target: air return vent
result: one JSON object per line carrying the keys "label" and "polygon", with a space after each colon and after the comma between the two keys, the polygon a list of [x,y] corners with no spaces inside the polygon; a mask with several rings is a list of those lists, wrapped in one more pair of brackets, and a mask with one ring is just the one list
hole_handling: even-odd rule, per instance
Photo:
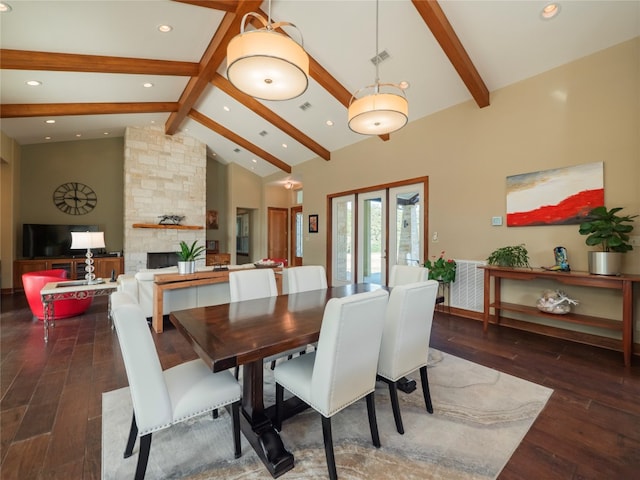
{"label": "air return vent", "polygon": [[370,59],[370,61],[375,65],[377,65],[381,63],[390,58],[390,54],[385,50],[384,50],[380,52],[375,56]]}

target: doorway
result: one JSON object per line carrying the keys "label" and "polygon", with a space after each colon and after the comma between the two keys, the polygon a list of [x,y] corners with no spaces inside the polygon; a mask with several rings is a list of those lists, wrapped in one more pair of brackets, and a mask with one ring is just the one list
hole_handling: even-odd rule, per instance
{"label": "doorway", "polygon": [[302,211],[302,205],[297,206],[291,207],[291,228],[290,226],[291,238],[290,245],[291,259],[290,266],[303,266],[303,227],[304,219]]}
{"label": "doorway", "polygon": [[268,217],[268,236],[267,255],[269,259],[284,259],[288,261],[288,208],[282,208],[268,207],[267,211]]}

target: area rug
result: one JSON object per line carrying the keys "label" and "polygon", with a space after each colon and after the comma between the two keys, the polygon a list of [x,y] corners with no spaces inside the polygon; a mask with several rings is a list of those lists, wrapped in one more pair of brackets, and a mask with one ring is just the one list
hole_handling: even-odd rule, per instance
{"label": "area rug", "polygon": [[[377,417],[382,447],[378,449],[372,446],[364,399],[333,417],[333,433],[338,475],[342,480],[431,479],[453,480],[492,479],[497,477],[545,405],[553,390],[439,351],[431,349],[428,371],[434,414],[426,413],[418,376],[416,390],[410,394],[399,392],[405,435],[396,432],[386,384],[378,383],[375,395]],[[270,475],[248,443],[242,435],[242,458],[234,460],[230,415],[222,410],[217,420],[207,414],[153,435],[146,479],[271,479]],[[102,428],[102,478],[106,480],[133,478],[137,461],[138,441],[132,457],[124,460],[123,455],[131,419],[131,402],[128,388],[103,393]],[[326,478],[327,472],[320,416],[310,409],[284,422],[281,434],[285,446],[295,455],[295,468],[278,478],[285,480]],[[273,404],[275,392],[272,371],[265,367],[265,405]]]}

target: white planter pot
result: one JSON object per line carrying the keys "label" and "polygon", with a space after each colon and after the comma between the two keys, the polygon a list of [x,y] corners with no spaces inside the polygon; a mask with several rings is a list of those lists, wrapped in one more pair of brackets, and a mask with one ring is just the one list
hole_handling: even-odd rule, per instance
{"label": "white planter pot", "polygon": [[601,275],[617,275],[621,273],[622,265],[623,253],[617,252],[608,252],[590,251],[588,258],[589,273]]}
{"label": "white planter pot", "polygon": [[190,274],[195,273],[195,261],[178,261],[178,270],[179,274]]}

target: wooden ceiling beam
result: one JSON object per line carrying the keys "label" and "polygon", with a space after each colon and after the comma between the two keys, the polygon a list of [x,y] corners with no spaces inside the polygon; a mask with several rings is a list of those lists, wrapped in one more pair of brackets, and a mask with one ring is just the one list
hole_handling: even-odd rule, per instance
{"label": "wooden ceiling beam", "polygon": [[267,121],[322,158],[328,161],[330,160],[330,152],[278,115],[254,98],[240,91],[231,84],[231,82],[221,75],[216,73],[211,82],[215,86],[255,113],[259,115]]}
{"label": "wooden ceiling beam", "polygon": [[178,108],[178,102],[145,102],[143,103],[61,103],[39,104],[6,104],[0,105],[0,118],[38,117],[45,116],[86,115],[119,114],[153,113],[164,112],[175,112]]}
{"label": "wooden ceiling beam", "polygon": [[425,22],[449,59],[480,108],[490,105],[490,95],[488,89],[467,53],[465,49],[441,8],[437,0],[411,0],[414,6]]}
{"label": "wooden ceiling beam", "polygon": [[287,173],[291,173],[291,166],[257,146],[201,113],[193,109],[189,113],[189,117],[206,127],[231,141],[241,147],[249,151]]}
{"label": "wooden ceiling beam", "polygon": [[197,75],[199,66],[194,62],[171,61],[107,56],[61,53],[0,49],[1,69],[87,72],[133,74],[171,75],[180,76],[190,76]]}
{"label": "wooden ceiling beam", "polygon": [[199,63],[199,74],[190,79],[178,102],[180,106],[177,112],[172,113],[166,123],[165,130],[167,134],[172,135],[177,131],[182,122],[187,116],[211,80],[226,56],[227,45],[240,30],[240,24],[245,13],[256,10],[260,6],[261,0],[241,0],[236,3],[235,13],[226,13]]}

